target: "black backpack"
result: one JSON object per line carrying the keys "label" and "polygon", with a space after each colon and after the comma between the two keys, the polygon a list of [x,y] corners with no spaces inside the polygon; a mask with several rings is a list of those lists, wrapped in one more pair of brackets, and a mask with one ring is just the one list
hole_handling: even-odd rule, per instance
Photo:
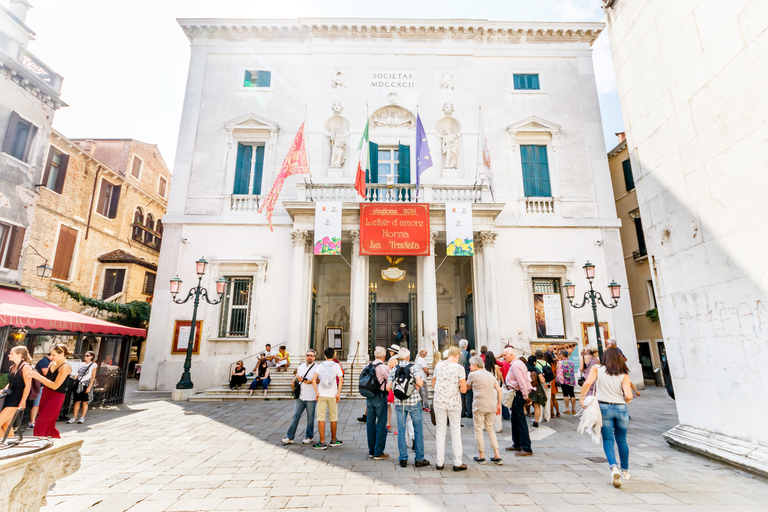
{"label": "black backpack", "polygon": [[372,362],[367,365],[362,371],[359,377],[359,392],[363,397],[370,398],[377,398],[382,392],[380,383],[376,373],[376,367],[382,363],[376,364]]}
{"label": "black backpack", "polygon": [[551,366],[547,365],[543,365],[539,368],[541,368],[543,376],[544,376],[545,382],[550,382],[554,380],[555,376]]}
{"label": "black backpack", "polygon": [[409,364],[405,366],[398,365],[395,371],[395,374],[393,386],[393,395],[400,400],[405,400],[412,395],[415,387],[414,378],[411,370],[414,364]]}

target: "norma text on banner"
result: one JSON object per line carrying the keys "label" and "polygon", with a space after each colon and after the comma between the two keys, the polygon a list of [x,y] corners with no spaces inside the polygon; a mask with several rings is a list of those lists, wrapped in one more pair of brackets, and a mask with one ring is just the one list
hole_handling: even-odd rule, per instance
{"label": "norma text on banner", "polygon": [[375,204],[361,203],[360,208],[360,255],[417,255],[421,256],[430,255],[430,243],[429,205],[420,203],[404,204],[379,203]]}

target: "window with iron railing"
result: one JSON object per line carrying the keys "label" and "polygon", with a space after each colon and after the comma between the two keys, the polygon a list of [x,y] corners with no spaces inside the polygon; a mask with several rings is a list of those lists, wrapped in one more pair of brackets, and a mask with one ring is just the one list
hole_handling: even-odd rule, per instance
{"label": "window with iron railing", "polygon": [[250,312],[253,282],[253,277],[225,276],[227,283],[224,299],[221,306],[219,337],[248,337],[249,329]]}

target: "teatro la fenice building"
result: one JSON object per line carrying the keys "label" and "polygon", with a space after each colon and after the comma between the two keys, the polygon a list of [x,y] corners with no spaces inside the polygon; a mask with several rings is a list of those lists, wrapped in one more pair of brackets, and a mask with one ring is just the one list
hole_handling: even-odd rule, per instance
{"label": "teatro la fenice building", "polygon": [[[287,344],[294,369],[308,348],[340,347],[340,360],[366,362],[375,346],[390,346],[401,321],[409,330],[408,348],[443,349],[457,328],[475,349],[484,344],[498,355],[508,341],[527,354],[542,346],[576,343],[580,348],[594,323],[591,308],[571,309],[562,287],[567,280],[574,282],[578,299],[589,288],[582,267],[587,260],[596,266],[595,286],[609,300],[608,283],[627,283],[619,226],[613,199],[591,52],[603,23],[526,23],[477,20],[301,19],[182,19],[178,22],[191,43],[190,63],[154,301],[139,388],[172,390],[181,376],[192,303],[173,304],[168,281],[177,275],[184,281],[180,297],[196,284],[195,261],[203,256],[210,263],[202,282],[214,299],[217,278],[229,279],[222,305],[200,305],[201,337],[191,362],[195,390],[221,386],[235,361],[257,354],[267,344]],[[396,224],[399,212],[418,210],[429,225],[416,254],[410,250],[365,255],[371,243],[361,225],[361,209],[372,206],[392,211],[388,219]],[[305,122],[310,173],[287,178],[274,211],[274,232],[258,209],[270,191],[301,124]],[[599,308],[599,321],[627,355],[635,381],[642,382],[628,292],[624,286],[617,309]],[[315,255],[317,203],[339,209],[341,255]],[[467,210],[474,256],[447,256],[447,207]],[[365,200],[354,192],[357,148],[368,119],[371,167]],[[422,175],[416,198],[416,114],[424,125],[433,163]],[[477,159],[480,110],[492,167],[493,193]],[[245,361],[249,371],[256,359]]]}

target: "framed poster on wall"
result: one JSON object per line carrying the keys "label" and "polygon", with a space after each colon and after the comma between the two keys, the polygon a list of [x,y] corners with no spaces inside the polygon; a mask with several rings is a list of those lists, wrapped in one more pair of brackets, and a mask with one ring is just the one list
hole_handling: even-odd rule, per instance
{"label": "framed poster on wall", "polygon": [[[594,322],[582,322],[581,325],[582,337],[584,346],[592,345],[596,348],[597,339],[595,331],[595,326]],[[610,336],[609,330],[607,322],[600,322],[599,324],[601,339],[604,348],[605,346],[605,342]]]}
{"label": "framed poster on wall", "polygon": [[326,329],[326,346],[333,348],[335,350],[343,350],[343,331],[341,327],[328,326]]}
{"label": "framed poster on wall", "polygon": [[[188,346],[192,323],[189,321],[175,320],[173,337],[172,352],[174,354],[185,354]],[[199,319],[196,323],[195,337],[193,347],[193,354],[199,354],[203,321]]]}

